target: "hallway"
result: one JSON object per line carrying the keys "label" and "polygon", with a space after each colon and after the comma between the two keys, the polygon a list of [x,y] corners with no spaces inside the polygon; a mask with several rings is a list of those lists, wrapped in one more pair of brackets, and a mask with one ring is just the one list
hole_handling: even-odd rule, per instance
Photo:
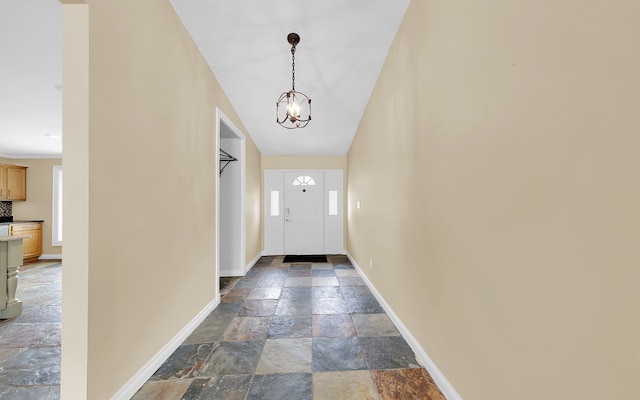
{"label": "hallway", "polygon": [[222,296],[221,303],[156,372],[136,394],[133,400],[162,399],[272,399],[276,400],[333,399],[413,399],[444,400],[443,396],[425,369],[420,367],[411,350],[346,256],[329,256],[327,263],[284,264],[281,257],[262,257],[250,271]]}

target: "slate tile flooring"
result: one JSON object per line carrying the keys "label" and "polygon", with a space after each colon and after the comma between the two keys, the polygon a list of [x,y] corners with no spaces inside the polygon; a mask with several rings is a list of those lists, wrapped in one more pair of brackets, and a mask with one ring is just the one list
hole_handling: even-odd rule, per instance
{"label": "slate tile flooring", "polygon": [[19,270],[19,281],[16,297],[23,301],[23,314],[14,318],[0,321],[0,399],[23,400],[50,400],[59,399],[61,348],[61,278],[62,264],[58,261],[40,261],[23,265]]}
{"label": "slate tile flooring", "polygon": [[132,399],[137,400],[211,399],[244,400],[366,399],[370,400],[409,399],[444,400],[443,396],[425,369],[419,365],[413,352],[356,271],[345,256],[328,256],[328,263],[305,263],[283,264],[283,257],[262,257],[246,276],[225,288],[220,304],[142,387]]}

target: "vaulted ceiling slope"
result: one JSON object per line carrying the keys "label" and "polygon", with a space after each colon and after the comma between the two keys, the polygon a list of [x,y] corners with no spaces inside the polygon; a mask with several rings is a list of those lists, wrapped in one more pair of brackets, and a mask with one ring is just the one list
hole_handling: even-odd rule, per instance
{"label": "vaulted ceiling slope", "polygon": [[[303,2],[295,0],[170,0],[259,149],[264,155],[343,155],[347,153],[389,49],[408,6],[410,0],[327,0]],[[0,116],[0,157],[21,158],[61,157],[62,152],[62,81],[62,8],[57,0],[1,0],[0,5]],[[285,37],[291,32],[297,32],[302,37],[296,53],[296,89],[305,93],[312,99],[312,122],[304,129],[288,130],[277,125],[275,105],[279,95],[291,88],[291,52]]]}
{"label": "vaulted ceiling slope", "polygon": [[[303,2],[296,0],[169,0],[173,6],[262,154],[267,155],[343,155],[347,153],[398,28],[409,4],[409,0],[328,0]],[[299,33],[301,39],[296,52],[296,89],[312,98],[312,121],[305,129],[288,130],[276,124],[276,101],[280,94],[291,89],[291,52],[286,37],[291,32]]]}

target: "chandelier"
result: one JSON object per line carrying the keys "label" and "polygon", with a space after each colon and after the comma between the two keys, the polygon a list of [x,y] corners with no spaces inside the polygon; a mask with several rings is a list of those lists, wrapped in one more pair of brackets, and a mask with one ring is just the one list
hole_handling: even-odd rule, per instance
{"label": "chandelier", "polygon": [[277,102],[276,108],[277,116],[277,123],[288,129],[305,128],[311,120],[311,99],[304,94],[295,90],[295,53],[297,44],[300,42],[300,36],[296,33],[290,33],[287,37],[287,41],[291,44],[292,64],[292,89],[281,94]]}

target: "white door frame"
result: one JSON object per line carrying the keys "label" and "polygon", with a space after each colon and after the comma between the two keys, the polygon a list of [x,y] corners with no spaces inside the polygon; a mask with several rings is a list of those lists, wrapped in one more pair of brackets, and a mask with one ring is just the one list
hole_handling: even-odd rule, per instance
{"label": "white door frame", "polygon": [[[264,242],[263,255],[284,255],[284,240],[284,184],[284,173],[294,171],[302,174],[306,172],[323,172],[324,178],[323,189],[325,198],[324,223],[323,221],[324,237],[323,247],[326,254],[345,254],[344,245],[344,224],[345,220],[344,207],[344,171],[340,169],[313,169],[309,170],[299,169],[264,169],[263,174],[263,228]],[[327,218],[328,207],[326,203],[326,198],[329,190],[338,190],[338,209],[340,221],[337,225],[331,217]],[[280,192],[279,203],[276,216],[271,217],[270,191],[276,189]],[[327,235],[332,235],[337,239],[330,243]],[[275,239],[272,235],[276,235]]]}
{"label": "white door frame", "polygon": [[235,219],[241,225],[236,239],[240,242],[238,259],[239,261],[238,265],[233,266],[233,275],[243,276],[246,272],[246,211],[246,139],[244,135],[220,109],[216,107],[216,133],[215,156],[216,164],[215,168],[216,196],[215,212],[216,218],[216,241],[215,245],[216,257],[216,296],[219,296],[219,279],[221,275],[220,266],[220,178],[219,170],[220,168],[220,144],[221,124],[224,124],[240,141],[240,155],[233,155],[238,158],[238,162],[233,162],[233,167],[240,168],[240,203],[239,212]]}

